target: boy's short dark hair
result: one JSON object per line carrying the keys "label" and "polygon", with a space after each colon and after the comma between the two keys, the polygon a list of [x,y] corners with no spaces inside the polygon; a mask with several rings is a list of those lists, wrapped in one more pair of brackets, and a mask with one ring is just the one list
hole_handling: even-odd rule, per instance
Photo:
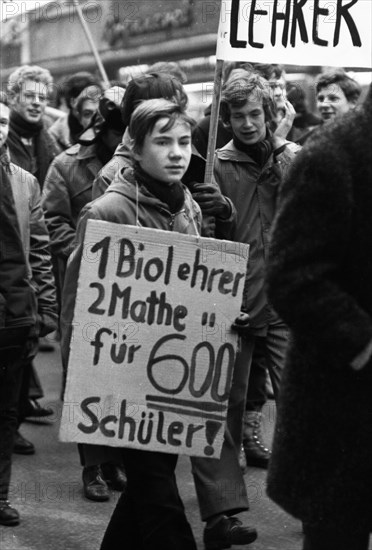
{"label": "boy's short dark hair", "polygon": [[334,84],[338,85],[342,90],[348,102],[356,102],[359,98],[361,94],[361,87],[358,82],[351,78],[346,73],[343,69],[335,69],[324,73],[319,76],[316,82],[316,95],[324,88]]}
{"label": "boy's short dark hair", "polygon": [[133,142],[133,148],[135,152],[141,152],[146,135],[152,132],[157,121],[162,118],[166,118],[169,120],[161,130],[165,132],[174,126],[177,121],[184,122],[190,126],[190,134],[195,124],[195,120],[189,116],[179,104],[169,101],[163,98],[144,100],[135,110],[132,115],[129,126],[129,132]]}
{"label": "boy's short dark hair", "polygon": [[102,93],[102,86],[100,82],[94,75],[89,72],[85,71],[80,71],[66,78],[60,86],[61,88],[61,94],[66,100],[67,106],[71,109],[72,105],[71,101],[79,96],[85,88],[96,86],[98,95],[101,90]]}
{"label": "boy's short dark hair", "polygon": [[128,127],[132,114],[141,101],[159,98],[163,98],[172,101],[177,101],[183,110],[187,108],[188,99],[181,82],[172,75],[164,73],[148,73],[133,79],[128,83],[121,107],[121,113],[124,127]]}
{"label": "boy's short dark hair", "polygon": [[265,114],[265,119],[267,123],[272,123],[275,119],[277,110],[273,94],[268,81],[259,75],[254,73],[249,73],[243,69],[235,69],[228,80],[223,87],[221,95],[220,115],[222,120],[225,125],[230,125],[230,107],[243,107],[247,101],[253,97],[258,100],[262,100],[263,107]]}

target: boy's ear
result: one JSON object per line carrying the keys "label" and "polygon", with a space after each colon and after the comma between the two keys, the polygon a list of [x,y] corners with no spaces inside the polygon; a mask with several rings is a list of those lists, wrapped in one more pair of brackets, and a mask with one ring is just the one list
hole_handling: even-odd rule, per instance
{"label": "boy's ear", "polygon": [[358,99],[351,99],[353,100],[349,100],[348,102],[350,106],[350,109],[355,109],[356,105],[357,107]]}
{"label": "boy's ear", "polygon": [[230,119],[226,120],[228,121],[222,120],[222,123],[223,125],[226,129],[230,130],[232,129],[230,121]]}
{"label": "boy's ear", "polygon": [[135,147],[134,139],[130,138],[129,141],[129,148],[132,155],[135,160],[138,161],[140,160],[140,155],[138,151]]}

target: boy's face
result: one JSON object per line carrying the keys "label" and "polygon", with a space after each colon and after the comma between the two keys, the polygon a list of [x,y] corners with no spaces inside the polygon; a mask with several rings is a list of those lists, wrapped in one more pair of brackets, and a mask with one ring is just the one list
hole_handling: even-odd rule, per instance
{"label": "boy's face", "polygon": [[239,107],[230,106],[230,123],[233,134],[242,142],[247,145],[253,145],[265,139],[266,133],[265,114],[263,106],[262,99],[255,98],[250,96],[244,105]]}
{"label": "boy's face", "polygon": [[17,112],[18,112],[21,117],[28,122],[33,123],[38,123],[44,114],[47,103],[47,86],[43,83],[34,81],[29,79],[23,82],[19,93],[17,93],[13,101],[12,109]]}
{"label": "boy's face", "polygon": [[345,113],[351,109],[354,108],[355,104],[348,101],[341,87],[337,84],[331,84],[328,86],[321,88],[317,94],[317,106],[320,114],[324,122],[332,121],[337,115]]}
{"label": "boy's face", "polygon": [[158,180],[166,184],[181,180],[186,171],[190,161],[191,155],[191,129],[189,125],[181,120],[176,121],[172,128],[165,131],[161,131],[168,122],[168,118],[160,118],[156,123],[152,131],[145,136],[144,143],[141,152],[134,153],[134,157],[139,163],[141,167],[144,171]]}
{"label": "boy's face", "polygon": [[80,124],[82,125],[85,130],[89,125],[90,124],[94,114],[95,114],[98,109],[99,102],[94,101],[90,99],[87,99],[83,101],[81,108],[80,113],[78,116]]}
{"label": "boy's face", "polygon": [[9,117],[10,111],[9,107],[2,103],[0,103],[0,147],[2,147],[5,143],[7,139],[9,130]]}

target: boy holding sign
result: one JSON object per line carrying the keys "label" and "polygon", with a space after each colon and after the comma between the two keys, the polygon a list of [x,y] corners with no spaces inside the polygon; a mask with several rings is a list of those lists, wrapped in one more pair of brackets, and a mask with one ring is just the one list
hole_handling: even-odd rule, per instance
{"label": "boy holding sign", "polygon": [[[194,235],[198,235],[201,224],[201,212],[186,188],[180,181],[188,166],[191,154],[191,130],[193,122],[179,105],[163,99],[154,99],[141,103],[132,116],[130,124],[131,143],[134,165],[123,169],[120,180],[113,183],[108,191],[84,209],[78,228],[78,243],[67,270],[62,309],[62,325],[65,329],[62,344],[66,352],[69,343],[71,315],[76,294],[77,275],[83,251],[84,236],[87,219],[96,219],[134,226],[149,227]],[[114,550],[123,546],[125,540],[126,547],[140,549],[161,548],[165,550],[196,550],[196,545],[179,496],[174,472],[178,455],[132,449],[121,449],[128,481],[127,490],[121,495],[102,542],[101,550]]]}
{"label": "boy holding sign", "polygon": [[[236,410],[243,412],[253,354],[256,348],[263,349],[272,382],[275,398],[278,396],[281,375],[288,338],[288,330],[268,302],[264,288],[264,278],[269,242],[270,228],[275,215],[282,179],[293,160],[298,147],[273,133],[277,110],[273,93],[267,80],[258,75],[244,71],[236,71],[223,87],[221,101],[221,117],[225,125],[232,130],[233,138],[229,143],[216,152],[214,174],[222,193],[232,201],[237,211],[237,222],[233,240],[250,244],[250,254],[242,306],[243,316],[237,326],[242,336],[242,346],[235,365],[235,371],[243,373],[244,384],[241,384],[240,395],[234,394]],[[243,443],[248,443],[251,432],[258,434],[261,410],[247,411],[244,420]],[[195,197],[203,209],[203,196]],[[247,400],[252,401],[250,393]],[[252,391],[253,383],[248,389]]]}

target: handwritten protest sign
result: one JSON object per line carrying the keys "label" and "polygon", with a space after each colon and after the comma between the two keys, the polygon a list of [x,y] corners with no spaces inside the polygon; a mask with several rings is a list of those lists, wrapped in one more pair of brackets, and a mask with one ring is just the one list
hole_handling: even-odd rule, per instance
{"label": "handwritten protest sign", "polygon": [[238,337],[229,329],[240,309],[248,256],[248,245],[174,233],[89,220],[85,237],[74,316],[74,326],[60,436],[65,441],[147,449],[198,456],[219,457],[221,448]]}
{"label": "handwritten protest sign", "polygon": [[216,57],[221,60],[292,64],[372,68],[372,44],[371,40],[372,2],[368,0],[222,0],[221,5]]}

